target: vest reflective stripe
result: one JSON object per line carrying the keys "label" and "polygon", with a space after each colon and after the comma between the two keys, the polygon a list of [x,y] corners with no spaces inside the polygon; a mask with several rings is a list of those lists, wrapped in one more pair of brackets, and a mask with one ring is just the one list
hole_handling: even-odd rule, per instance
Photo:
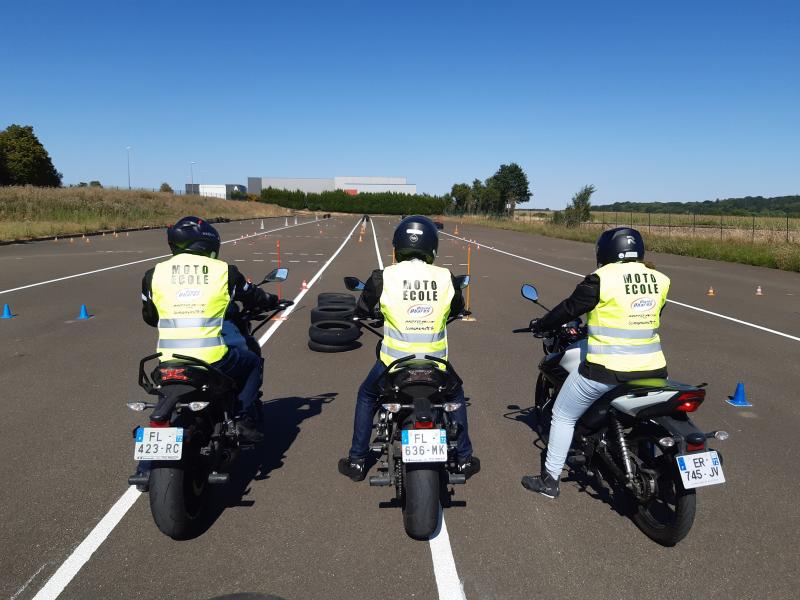
{"label": "vest reflective stripe", "polygon": [[394,340],[416,343],[430,343],[444,340],[447,332],[443,331],[429,334],[407,333],[404,334],[396,330],[389,326],[385,326],[384,331],[384,335]]}
{"label": "vest reflective stripe", "polygon": [[616,337],[628,339],[651,339],[657,334],[658,330],[656,329],[648,329],[636,330],[596,326],[589,326],[588,331],[589,335],[594,336]]}
{"label": "vest reflective stripe", "polygon": [[416,353],[399,351],[388,347],[384,344],[381,345],[381,354],[389,356],[394,360],[407,357],[408,356],[415,356],[415,358],[422,359],[427,355],[439,358],[446,359],[447,354],[446,350],[422,352],[423,353]]}
{"label": "vest reflective stripe", "polygon": [[660,324],[660,312],[666,301],[670,280],[663,274],[637,262],[607,264],[594,272],[600,278],[600,295],[598,303],[587,316],[588,332],[587,362],[601,365],[612,371],[625,372],[654,371],[666,367],[666,361],[662,351],[658,332]]}
{"label": "vest reflective stripe", "polygon": [[159,319],[158,326],[160,328],[200,327],[214,327],[223,325],[223,318],[213,317],[215,318],[185,318]]}
{"label": "vest reflective stripe", "polygon": [[178,339],[164,339],[160,340],[159,345],[160,348],[168,348],[172,349],[179,348],[190,348],[211,347],[225,345],[225,340],[221,337],[217,338]]}
{"label": "vest reflective stripe", "polygon": [[187,254],[179,254],[155,266],[152,282],[152,298],[159,315],[159,339],[157,351],[162,353],[160,361],[172,360],[174,350],[181,354],[214,364],[226,355],[228,348],[221,334],[225,313],[231,300],[228,289],[228,266],[225,262],[203,256]]}
{"label": "vest reflective stripe", "polygon": [[397,359],[412,355],[419,358],[429,355],[447,360],[447,345],[446,324],[454,291],[449,270],[431,265],[419,260],[409,260],[387,267],[383,272],[383,287],[380,299],[380,309],[384,316],[384,337],[380,353],[381,361],[387,365]]}
{"label": "vest reflective stripe", "polygon": [[651,343],[642,345],[596,345],[588,344],[587,351],[590,354],[628,355],[637,355],[661,352],[661,347],[660,343]]}

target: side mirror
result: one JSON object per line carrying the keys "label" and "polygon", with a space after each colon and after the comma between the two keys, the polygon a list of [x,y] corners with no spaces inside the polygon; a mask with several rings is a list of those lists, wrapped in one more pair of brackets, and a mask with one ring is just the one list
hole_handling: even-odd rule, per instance
{"label": "side mirror", "polygon": [[470,280],[470,275],[461,275],[455,277],[455,284],[462,290],[469,286]]}
{"label": "side mirror", "polygon": [[289,272],[287,268],[279,268],[275,269],[266,276],[262,282],[263,283],[282,282],[286,280]]}
{"label": "side mirror", "polygon": [[361,291],[365,289],[365,284],[356,277],[349,276],[344,278],[344,282],[347,289],[353,291]]}
{"label": "side mirror", "polygon": [[539,298],[537,288],[530,284],[524,284],[521,289],[521,295],[525,298],[533,302],[537,302]]}

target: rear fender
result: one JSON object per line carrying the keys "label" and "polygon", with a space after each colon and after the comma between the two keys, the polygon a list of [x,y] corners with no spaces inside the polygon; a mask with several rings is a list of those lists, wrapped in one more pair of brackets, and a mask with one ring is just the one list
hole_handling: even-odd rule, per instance
{"label": "rear fender", "polygon": [[694,433],[704,435],[702,431],[687,417],[683,420],[672,417],[658,417],[651,420],[660,426],[675,440],[675,444],[674,448],[679,455],[687,452],[687,436]]}
{"label": "rear fender", "polygon": [[177,402],[186,401],[187,397],[195,393],[196,389],[192,386],[184,384],[171,384],[173,385],[164,386],[159,389],[159,400],[150,416],[150,421],[169,422],[175,410]]}

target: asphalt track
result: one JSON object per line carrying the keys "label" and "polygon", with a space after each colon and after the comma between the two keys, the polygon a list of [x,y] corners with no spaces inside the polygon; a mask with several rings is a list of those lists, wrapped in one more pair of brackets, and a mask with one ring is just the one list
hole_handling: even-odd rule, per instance
{"label": "asphalt track", "polygon": [[[156,332],[140,321],[140,275],[167,251],[162,231],[0,247],[0,303],[9,302],[16,318],[0,321],[0,376],[3,404],[0,475],[0,596],[20,600],[34,597],[56,573],[64,587],[59,598],[211,598],[240,592],[281,599],[464,598],[472,599],[697,597],[712,598],[795,598],[800,557],[796,539],[800,526],[794,459],[800,416],[793,375],[800,353],[798,341],[676,304],[663,313],[662,337],[673,377],[690,382],[709,382],[708,398],[694,418],[702,428],[726,428],[732,438],[716,446],[724,453],[727,484],[699,490],[696,524],[686,540],[671,550],[654,545],[597,490],[566,476],[558,502],[529,494],[519,484],[520,475],[537,470],[540,452],[528,421],[509,405],[528,407],[541,347],[528,336],[510,334],[540,312],[518,295],[521,282],[536,283],[544,304],[553,304],[570,292],[579,278],[520,257],[578,273],[592,271],[591,245],[476,227],[460,227],[459,236],[484,244],[471,253],[471,304],[477,321],[450,325],[451,359],[466,381],[472,439],[484,471],[456,491],[443,516],[450,541],[414,542],[405,536],[399,509],[390,505],[391,490],[352,483],[336,473],[336,461],[349,448],[355,390],[374,359],[372,339],[365,335],[361,349],[341,354],[316,354],[307,349],[308,313],[320,291],[341,291],[343,275],[367,276],[378,263],[370,226],[360,243],[355,216],[285,227],[283,218],[265,220],[265,234],[252,222],[220,225],[226,243],[221,256],[255,278],[275,267],[277,239],[291,278],[282,286],[283,297],[293,298],[342,247],[290,316],[265,342],[267,442],[241,460],[236,479],[219,496],[219,508],[208,530],[194,540],[176,543],[157,532],[145,496],[129,490],[125,479],[133,471],[130,431],[143,420],[123,404],[143,396],[135,381],[138,358],[153,351]],[[800,278],[798,274],[657,254],[650,257],[672,280],[672,300],[800,337]],[[438,263],[465,273],[468,253],[464,241],[443,235]],[[391,263],[390,236],[395,219],[375,218],[377,243],[385,263]],[[739,381],[745,382],[752,409],[735,408],[723,402]],[[36,283],[140,260],[144,262],[30,287]],[[121,497],[133,502],[116,511],[117,523],[106,517]],[[94,316],[88,321],[75,320],[84,302]],[[86,562],[64,577],[79,553]],[[86,539],[96,542],[97,551],[86,553]],[[50,585],[38,597],[56,597]],[[718,295],[704,295],[711,284]]]}

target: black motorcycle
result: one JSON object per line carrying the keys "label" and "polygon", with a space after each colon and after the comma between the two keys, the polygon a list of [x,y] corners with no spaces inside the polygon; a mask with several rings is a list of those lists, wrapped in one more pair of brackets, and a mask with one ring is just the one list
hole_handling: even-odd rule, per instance
{"label": "black motorcycle", "polygon": [[[663,379],[643,379],[624,383],[598,399],[577,422],[567,464],[577,473],[594,477],[601,482],[605,478],[613,489],[626,494],[634,522],[648,537],[665,546],[673,546],[687,535],[694,521],[696,509],[696,487],[725,483],[721,453],[706,446],[708,439],[724,440],[729,437],[726,431],[701,432],[689,417],[705,400],[705,384],[694,386]],[[553,331],[535,335],[543,340],[544,357],[539,364],[539,375],[536,383],[534,411],[536,427],[542,440],[547,442],[554,402],[567,376],[578,368],[586,353],[587,328],[578,319]],[[522,296],[538,305],[538,293],[534,285],[522,285]],[[513,332],[531,332],[531,326]]]}
{"label": "black motorcycle", "polygon": [[[402,510],[405,530],[410,537],[420,540],[428,539],[436,531],[442,499],[448,496],[447,484],[465,484],[465,476],[457,472],[457,461],[455,451],[459,428],[449,415],[460,407],[460,403],[450,400],[463,382],[449,362],[431,355],[420,359],[412,355],[395,360],[387,366],[377,382],[379,392],[376,431],[371,447],[372,451],[379,453],[378,475],[368,477],[370,486],[394,486],[396,499]],[[381,338],[382,334],[376,328],[383,326],[379,320],[356,319],[359,324]],[[365,284],[354,277],[347,277],[344,282],[351,291],[362,291]],[[463,290],[468,284],[468,275],[455,278]],[[448,324],[461,316],[448,319]]]}
{"label": "black motorcycle", "polygon": [[[173,539],[187,539],[199,534],[209,504],[210,486],[227,484],[229,473],[241,450],[251,449],[255,446],[239,439],[234,417],[237,411],[237,387],[234,381],[208,363],[189,356],[174,354],[174,360],[159,362],[147,378],[145,364],[162,356],[158,353],[142,358],[139,367],[138,383],[148,394],[159,397],[156,402],[131,402],[126,405],[134,411],[152,410],[147,427],[134,428],[134,459],[140,462],[136,473],[128,478],[128,483],[149,492],[151,513],[159,530]],[[234,319],[249,347],[260,355],[260,348],[251,336],[278,313],[294,303],[288,300],[280,300],[277,310],[267,313],[234,310]],[[257,285],[285,281],[288,269],[275,269]],[[256,405],[259,420],[261,416],[261,404],[259,399]],[[251,328],[251,321],[261,321],[255,328]]]}

